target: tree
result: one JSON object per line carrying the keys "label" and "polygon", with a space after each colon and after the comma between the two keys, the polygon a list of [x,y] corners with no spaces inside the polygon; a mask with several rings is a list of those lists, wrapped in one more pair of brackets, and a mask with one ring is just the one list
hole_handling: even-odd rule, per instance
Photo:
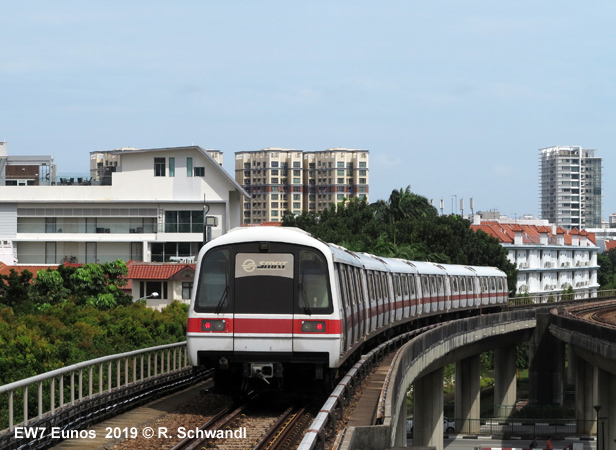
{"label": "tree", "polygon": [[30,284],[33,277],[32,273],[26,269],[18,273],[15,269],[11,268],[8,275],[4,275],[0,274],[0,304],[16,309],[29,309],[29,296]]}
{"label": "tree", "polygon": [[310,232],[314,237],[343,246],[353,251],[365,252],[381,256],[442,263],[493,266],[500,268],[507,274],[510,294],[514,294],[517,281],[517,268],[507,258],[507,252],[496,239],[481,231],[475,232],[470,228],[470,222],[457,215],[439,216],[436,210],[425,197],[412,193],[408,187],[392,191],[388,201],[380,200],[370,205],[364,200],[350,200],[331,207],[318,214],[311,212],[305,212],[297,216],[287,213],[283,218],[283,226],[295,226]]}

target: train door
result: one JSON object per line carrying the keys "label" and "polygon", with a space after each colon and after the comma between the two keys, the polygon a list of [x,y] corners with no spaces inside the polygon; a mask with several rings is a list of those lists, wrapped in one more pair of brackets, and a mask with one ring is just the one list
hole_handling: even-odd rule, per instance
{"label": "train door", "polygon": [[404,310],[403,299],[401,285],[401,279],[399,274],[392,275],[393,283],[394,304],[395,316],[395,320],[398,321],[402,319]]}
{"label": "train door", "polygon": [[[234,303],[233,314],[233,351],[238,352],[259,351],[265,347],[274,352],[293,352],[293,323],[295,303],[294,299],[297,294],[295,283],[295,266],[299,255],[292,253],[292,249],[282,246],[275,249],[270,247],[272,253],[259,253],[257,245],[251,243],[239,247],[235,257],[235,276],[233,292]],[[318,261],[319,255],[313,251],[306,251],[305,258],[315,258],[315,262],[322,270],[317,269],[325,278],[318,281],[305,279],[305,283],[310,284],[303,292],[305,299],[314,297],[328,302],[327,273],[323,257]],[[310,270],[306,270],[306,277],[310,278]],[[306,259],[304,269],[310,265]],[[226,291],[220,301],[229,294]]]}
{"label": "train door", "polygon": [[450,300],[451,298],[450,307],[456,309],[460,307],[460,294],[459,277],[454,275],[449,277],[450,281],[450,291],[451,289]]}
{"label": "train door", "polygon": [[349,266],[349,270],[352,276],[352,282],[355,301],[358,313],[358,323],[359,327],[358,332],[360,338],[366,335],[366,331],[365,329],[366,325],[365,310],[363,300],[361,293],[361,285],[359,277],[359,270],[355,267]]}
{"label": "train door", "polygon": [[349,328],[348,332],[349,340],[349,346],[354,345],[357,340],[358,327],[357,320],[357,315],[356,306],[354,301],[350,284],[349,275],[346,265],[341,265],[341,271],[345,290],[347,299],[347,303],[349,307],[347,313],[347,317]]}
{"label": "train door", "polygon": [[417,291],[415,281],[415,275],[408,275],[408,281],[409,285],[410,307],[409,313],[411,317],[418,314],[417,309]]}
{"label": "train door", "polygon": [[345,292],[341,264],[336,264],[336,270],[338,281],[340,304],[342,310],[340,313],[342,323],[341,330],[341,337],[342,341],[341,345],[341,349],[345,351],[350,347],[348,335],[349,335],[349,330],[347,326],[348,320],[348,312],[349,308],[348,304],[348,300]]}
{"label": "train door", "polygon": [[370,304],[370,311],[371,321],[370,330],[373,331],[378,328],[378,323],[379,313],[377,296],[376,292],[375,279],[373,271],[367,271],[367,276],[368,292]]}
{"label": "train door", "polygon": [[383,297],[383,283],[381,277],[381,273],[375,270],[374,273],[374,284],[376,295],[377,306],[378,314],[379,319],[377,323],[377,328],[381,328],[383,325],[383,321],[385,318],[385,300]]}
{"label": "train door", "polygon": [[403,318],[410,318],[411,308],[410,298],[409,278],[405,273],[401,277],[402,282],[403,300]]}
{"label": "train door", "polygon": [[389,307],[388,324],[392,324],[395,320],[396,308],[395,298],[395,294],[393,286],[393,274],[388,273],[384,273],[385,282],[386,290],[386,294],[388,301]]}
{"label": "train door", "polygon": [[481,305],[487,305],[489,301],[489,296],[487,283],[485,277],[479,277],[480,297]]}
{"label": "train door", "polygon": [[431,311],[434,312],[439,310],[439,290],[437,284],[437,280],[435,275],[432,275],[428,278],[430,278],[430,290],[431,296],[430,300],[431,304]]}
{"label": "train door", "polygon": [[467,306],[466,284],[466,277],[462,276],[460,276],[459,278],[458,276],[459,284],[458,282],[459,290],[459,307],[464,308],[468,307]]}
{"label": "train door", "polygon": [[414,291],[414,308],[412,307],[411,313],[413,316],[417,316],[421,315],[423,311],[421,287],[421,283],[420,276],[417,274],[411,276],[411,280]]}
{"label": "train door", "polygon": [[497,296],[496,281],[495,277],[489,277],[488,280],[489,280],[490,292],[490,304],[496,304],[497,302]]}
{"label": "train door", "polygon": [[421,275],[421,296],[422,312],[427,313],[431,312],[431,300],[430,285],[430,281],[428,275]]}
{"label": "train door", "polygon": [[445,303],[444,307],[447,312],[451,307],[452,300],[451,287],[451,277],[448,275],[444,275],[443,277],[444,291],[445,299]]}

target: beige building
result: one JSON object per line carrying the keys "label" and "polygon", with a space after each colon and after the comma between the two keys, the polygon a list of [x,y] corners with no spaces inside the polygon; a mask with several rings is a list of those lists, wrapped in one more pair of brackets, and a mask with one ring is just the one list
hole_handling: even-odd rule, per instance
{"label": "beige building", "polygon": [[268,148],[256,151],[236,152],[235,179],[251,196],[250,201],[244,202],[242,209],[243,224],[258,224],[264,222],[280,222],[286,210],[298,215],[303,211],[319,212],[346,199],[355,198],[368,200],[369,190],[369,151],[357,149],[335,148],[322,151],[307,152],[293,149]]}

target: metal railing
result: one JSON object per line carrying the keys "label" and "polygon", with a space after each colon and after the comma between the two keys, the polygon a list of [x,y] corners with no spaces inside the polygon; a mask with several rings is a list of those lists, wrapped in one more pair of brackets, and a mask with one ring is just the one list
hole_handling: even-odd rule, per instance
{"label": "metal railing", "polygon": [[581,294],[579,293],[569,293],[557,292],[549,294],[525,295],[518,297],[513,297],[509,298],[508,303],[509,306],[516,306],[540,304],[554,303],[558,303],[566,301],[570,301],[588,299],[588,300],[597,299],[602,299],[614,297],[616,296],[616,290],[599,290],[592,296],[588,293]]}
{"label": "metal railing", "polygon": [[[344,408],[348,406],[358,386],[365,377],[370,374],[373,367],[387,354],[393,350],[398,348],[412,338],[436,326],[431,325],[420,329],[404,333],[380,345],[365,355],[353,366],[336,387],[310,426],[299,446],[298,450],[324,449],[326,441],[333,438],[336,434],[337,422],[341,420]],[[380,412],[383,408],[382,402],[377,409],[377,422],[380,417]]]}
{"label": "metal railing", "polygon": [[[25,426],[32,422],[51,416],[66,408],[108,393],[158,377],[183,370],[190,366],[185,342],[181,342],[138,350],[99,358],[83,362],[8,384],[0,387],[0,411],[8,411],[8,417],[3,420],[2,426],[8,425],[6,429],[0,431],[0,436],[12,432],[16,426]],[[15,418],[20,415],[24,418],[15,425]],[[36,402],[29,394],[35,390]],[[94,382],[98,378],[98,387]],[[32,409],[37,410],[32,414]]]}

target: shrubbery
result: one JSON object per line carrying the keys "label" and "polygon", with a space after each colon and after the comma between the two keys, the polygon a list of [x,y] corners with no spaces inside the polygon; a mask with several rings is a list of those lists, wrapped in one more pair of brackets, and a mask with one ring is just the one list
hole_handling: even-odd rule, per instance
{"label": "shrubbery", "polygon": [[148,308],[143,301],[132,304],[103,310],[91,305],[76,305],[70,302],[50,306],[42,312],[17,315],[8,307],[0,308],[0,386],[12,382],[89,359],[185,340],[186,330],[187,305],[177,302],[173,303],[161,311]]}

